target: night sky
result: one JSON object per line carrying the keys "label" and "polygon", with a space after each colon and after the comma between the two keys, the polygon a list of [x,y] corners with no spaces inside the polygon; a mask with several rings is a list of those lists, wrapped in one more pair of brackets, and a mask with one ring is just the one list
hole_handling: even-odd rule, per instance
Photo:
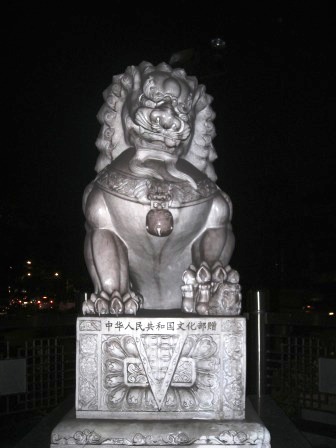
{"label": "night sky", "polygon": [[[173,54],[186,49],[193,49],[194,59],[187,73],[198,77],[214,100],[216,135],[214,143],[218,156],[215,166],[219,186],[230,195],[234,206],[233,225],[237,243],[232,264],[241,274],[241,284],[262,285],[301,278],[310,273],[335,272],[335,99],[331,93],[335,78],[334,63],[333,15],[328,11],[286,11],[282,9],[251,15],[225,14],[210,6],[209,11],[193,9],[191,16],[172,7],[156,11],[138,9],[132,12],[130,4],[123,7],[116,2],[112,12],[104,17],[70,16],[66,18],[9,16],[2,30],[4,44],[2,95],[5,99],[2,151],[1,245],[3,249],[2,270],[5,276],[6,267],[30,258],[60,270],[84,289],[89,281],[83,258],[84,220],[81,208],[81,199],[84,188],[95,176],[94,166],[98,153],[95,143],[100,127],[95,115],[103,103],[102,92],[111,82],[112,76],[123,72],[128,65],[137,65],[144,60],[154,63],[168,62]],[[211,38],[222,37],[226,46],[219,51],[211,47]]]}

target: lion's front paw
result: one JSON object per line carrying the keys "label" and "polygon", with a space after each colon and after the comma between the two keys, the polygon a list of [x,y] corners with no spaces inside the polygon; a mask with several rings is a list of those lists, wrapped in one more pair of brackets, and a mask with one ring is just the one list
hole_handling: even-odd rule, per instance
{"label": "lion's front paw", "polygon": [[210,270],[208,263],[202,262],[198,270],[192,265],[183,273],[182,279],[184,284],[181,286],[182,294],[182,312],[196,312],[201,315],[213,315],[236,316],[240,314],[241,310],[241,287],[239,284],[239,273],[228,265],[224,267],[220,261],[216,261]]}
{"label": "lion's front paw", "polygon": [[92,293],[90,299],[84,302],[82,308],[84,315],[89,314],[108,315],[116,315],[116,316],[124,314],[135,315],[143,302],[142,296],[138,293],[136,293],[131,290],[122,296],[119,291],[115,290],[109,296],[105,291],[101,291],[98,293]]}

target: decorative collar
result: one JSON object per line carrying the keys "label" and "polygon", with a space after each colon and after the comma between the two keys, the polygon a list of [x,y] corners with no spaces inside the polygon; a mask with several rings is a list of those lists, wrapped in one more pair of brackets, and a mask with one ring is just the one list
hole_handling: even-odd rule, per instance
{"label": "decorative collar", "polygon": [[177,208],[189,206],[205,201],[216,194],[219,189],[217,185],[207,177],[196,182],[198,189],[194,189],[189,182],[183,181],[177,181],[159,180],[151,178],[140,178],[119,170],[109,165],[98,174],[95,180],[96,185],[108,193],[119,197],[129,201],[147,204],[151,204],[151,195],[153,191],[158,191],[164,196],[169,198],[169,208]]}

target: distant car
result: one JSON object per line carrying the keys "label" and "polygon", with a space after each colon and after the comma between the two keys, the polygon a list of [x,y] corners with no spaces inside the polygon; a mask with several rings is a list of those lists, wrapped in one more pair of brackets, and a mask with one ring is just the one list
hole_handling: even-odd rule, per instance
{"label": "distant car", "polygon": [[9,310],[9,306],[5,304],[1,303],[0,304],[0,316],[5,316],[7,315]]}
{"label": "distant car", "polygon": [[308,314],[317,314],[324,315],[336,318],[336,299],[325,298],[315,297],[317,298],[312,298],[306,302],[303,307],[303,311]]}
{"label": "distant car", "polygon": [[19,294],[10,298],[8,306],[8,314],[14,314],[18,313],[22,314],[29,313],[36,311],[36,299],[32,298],[27,295],[23,294]]}
{"label": "distant car", "polygon": [[31,305],[33,305],[33,299],[31,299],[27,296],[25,295],[21,295],[19,296],[15,296],[11,298],[9,302],[9,306],[12,308],[18,309],[27,308]]}
{"label": "distant car", "polygon": [[55,308],[55,302],[53,297],[46,296],[42,296],[36,299],[36,305],[37,309],[42,310],[50,310]]}

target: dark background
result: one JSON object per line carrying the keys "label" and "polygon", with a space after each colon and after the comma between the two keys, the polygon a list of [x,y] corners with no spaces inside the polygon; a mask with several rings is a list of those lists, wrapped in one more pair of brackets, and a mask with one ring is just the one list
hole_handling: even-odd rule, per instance
{"label": "dark background", "polygon": [[[103,102],[102,92],[111,82],[112,76],[123,72],[128,65],[137,65],[144,60],[154,63],[167,62],[176,54],[189,75],[195,75],[214,99],[212,106],[216,113],[215,123],[217,134],[214,143],[218,156],[215,166],[219,186],[230,195],[234,206],[233,225],[237,243],[231,264],[240,272],[242,287],[295,287],[319,284],[335,285],[335,98],[332,93],[335,79],[334,13],[327,9],[309,10],[278,8],[245,14],[228,12],[224,5],[208,3],[202,7],[190,6],[185,2],[140,7],[114,2],[110,12],[102,16],[71,16],[63,17],[8,14],[2,29],[3,114],[2,149],[2,193],[0,206],[2,285],[6,285],[28,258],[49,271],[57,270],[78,290],[88,290],[91,285],[83,260],[84,221],[81,208],[81,199],[84,188],[95,176],[94,167],[98,152],[94,144],[100,127],[95,117]],[[225,44],[217,49],[210,42],[215,38],[222,38]]]}

